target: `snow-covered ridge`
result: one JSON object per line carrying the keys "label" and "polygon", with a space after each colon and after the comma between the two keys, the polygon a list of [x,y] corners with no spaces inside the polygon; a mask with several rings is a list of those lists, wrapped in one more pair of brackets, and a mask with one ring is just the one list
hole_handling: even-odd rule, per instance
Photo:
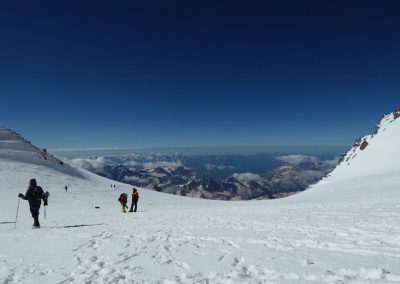
{"label": "snow-covered ridge", "polygon": [[343,155],[337,167],[326,177],[314,185],[304,192],[293,197],[292,200],[307,202],[371,202],[368,200],[399,200],[400,196],[400,161],[398,158],[400,155],[400,149],[399,145],[400,137],[400,107],[393,112],[385,115],[376,126],[374,133],[358,139],[353,147]]}
{"label": "snow-covered ridge", "polygon": [[384,115],[380,122],[376,125],[374,133],[357,139],[352,148],[342,156],[337,167],[331,174],[333,177],[339,175],[343,177],[347,176],[353,178],[362,175],[372,175],[400,170],[400,160],[397,158],[400,154],[399,140],[400,142],[400,106],[394,112]]}
{"label": "snow-covered ridge", "polygon": [[22,162],[30,164],[46,166],[66,174],[73,176],[79,177],[83,177],[80,171],[54,156],[47,152],[47,150],[39,148],[26,139],[15,131],[5,128],[0,128],[0,158],[5,160]]}
{"label": "snow-covered ridge", "polygon": [[345,163],[349,165],[351,161],[362,151],[367,148],[367,147],[375,135],[379,134],[381,131],[385,131],[388,125],[392,123],[400,117],[400,106],[394,112],[384,115],[380,121],[375,127],[373,134],[358,138],[355,142],[350,150],[343,154],[338,164]]}

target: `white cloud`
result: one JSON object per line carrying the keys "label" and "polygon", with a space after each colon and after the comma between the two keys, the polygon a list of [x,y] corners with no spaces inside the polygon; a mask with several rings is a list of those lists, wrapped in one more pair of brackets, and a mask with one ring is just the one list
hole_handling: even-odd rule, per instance
{"label": "white cloud", "polygon": [[212,170],[217,166],[213,164],[205,164],[204,166],[207,170],[211,171]]}
{"label": "white cloud", "polygon": [[340,157],[335,157],[335,159],[333,160],[326,160],[322,161],[323,164],[328,167],[335,168],[338,162],[339,158]]}
{"label": "white cloud", "polygon": [[132,167],[138,166],[141,164],[133,160],[132,160],[128,162],[128,165]]}
{"label": "white cloud", "polygon": [[233,174],[233,177],[239,181],[243,183],[246,183],[254,181],[255,182],[260,182],[264,180],[260,175],[252,173],[237,173]]}
{"label": "white cloud", "polygon": [[101,157],[97,157],[95,158],[90,158],[84,159],[86,158],[82,158],[70,159],[71,163],[77,166],[81,167],[85,169],[90,169],[103,170],[106,165],[110,165],[111,163],[112,162],[105,159],[107,158]]}
{"label": "white cloud", "polygon": [[150,179],[135,177],[137,176],[129,176],[131,177],[125,176],[123,180],[124,181],[128,183],[131,182],[139,183],[140,184],[144,184],[150,181],[148,180]]}
{"label": "white cloud", "polygon": [[276,159],[290,164],[297,165],[301,163],[310,162],[315,162],[313,163],[320,161],[320,159],[319,158],[315,156],[301,155],[287,155],[285,156],[280,156],[276,157]]}
{"label": "white cloud", "polygon": [[129,148],[122,148],[108,147],[110,148],[104,147],[100,147],[98,148],[60,148],[48,149],[48,151],[55,152],[67,152],[84,151],[94,151],[111,150],[133,150]]}
{"label": "white cloud", "polygon": [[143,164],[143,167],[146,169],[151,169],[160,167],[165,168],[175,169],[182,166],[182,163],[180,162],[172,162],[160,161],[158,162],[148,162]]}
{"label": "white cloud", "polygon": [[235,167],[231,166],[218,165],[210,164],[205,164],[204,167],[208,170],[210,171],[215,169],[219,170],[232,169]]}

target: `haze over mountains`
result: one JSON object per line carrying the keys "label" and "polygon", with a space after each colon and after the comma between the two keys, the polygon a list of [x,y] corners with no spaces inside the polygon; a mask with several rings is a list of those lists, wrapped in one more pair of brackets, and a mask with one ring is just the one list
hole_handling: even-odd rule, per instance
{"label": "haze over mountains", "polygon": [[210,199],[235,200],[264,199],[278,198],[302,191],[334,169],[338,159],[331,155],[312,156],[308,155],[286,155],[282,153],[274,153],[272,154],[242,155],[196,155],[186,156],[178,154],[150,154],[146,155],[138,154],[71,159],[73,164],[110,179],[163,192],[186,196]]}
{"label": "haze over mountains", "polygon": [[287,145],[265,146],[233,146],[201,147],[179,147],[157,148],[144,148],[140,149],[122,148],[77,148],[51,149],[48,150],[58,156],[70,159],[79,158],[99,157],[104,156],[121,156],[136,153],[142,155],[148,155],[156,153],[159,153],[171,155],[178,153],[184,156],[209,156],[232,155],[254,155],[262,153],[279,153],[296,154],[301,153],[307,155],[322,155],[326,154],[333,155],[337,155],[342,153],[347,150],[350,144],[346,145]]}

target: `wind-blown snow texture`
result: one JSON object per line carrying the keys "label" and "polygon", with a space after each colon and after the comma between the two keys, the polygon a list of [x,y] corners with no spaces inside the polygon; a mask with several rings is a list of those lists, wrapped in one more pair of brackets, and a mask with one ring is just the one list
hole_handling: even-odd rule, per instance
{"label": "wind-blown snow texture", "polygon": [[[11,160],[0,159],[0,206],[2,210],[0,225],[0,280],[4,283],[319,283],[400,283],[400,171],[399,158],[400,119],[394,120],[391,114],[382,121],[378,134],[367,138],[369,145],[364,150],[354,149],[356,156],[341,164],[331,175],[304,192],[288,198],[276,200],[230,202],[202,200],[176,196],[140,189],[139,212],[122,214],[116,199],[121,191],[130,192],[130,186],[119,183],[116,192],[110,189],[110,181],[79,169],[80,177],[54,170],[51,165],[35,165]],[[43,207],[40,217],[43,228],[33,231],[27,202],[21,202],[17,228],[13,229],[19,192],[25,192],[29,179],[34,177],[52,194],[47,211],[47,220],[43,220]],[[70,186],[68,192],[63,191],[66,184]]]}

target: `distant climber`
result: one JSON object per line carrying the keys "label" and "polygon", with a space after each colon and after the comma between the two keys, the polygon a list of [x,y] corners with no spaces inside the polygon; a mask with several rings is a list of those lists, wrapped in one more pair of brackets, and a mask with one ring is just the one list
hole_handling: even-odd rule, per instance
{"label": "distant climber", "polygon": [[30,183],[30,184],[25,195],[21,193],[17,196],[25,200],[28,200],[30,208],[30,211],[34,220],[33,228],[40,228],[39,217],[39,212],[41,204],[42,199],[44,203],[44,207],[48,205],[48,192],[45,193],[42,188],[43,187],[38,186],[36,180],[31,178]]}
{"label": "distant climber", "polygon": [[[137,205],[139,198],[139,193],[137,189],[135,188],[133,188],[132,193],[132,202],[131,207],[129,212],[136,212],[137,210]],[[134,211],[133,208],[133,207],[135,207]]]}
{"label": "distant climber", "polygon": [[128,209],[127,204],[128,199],[128,195],[126,193],[122,193],[119,197],[118,200],[120,203],[122,207],[122,211],[125,213],[126,213],[126,209]]}
{"label": "distant climber", "polygon": [[67,193],[68,188],[66,184],[65,186],[65,190]]}

